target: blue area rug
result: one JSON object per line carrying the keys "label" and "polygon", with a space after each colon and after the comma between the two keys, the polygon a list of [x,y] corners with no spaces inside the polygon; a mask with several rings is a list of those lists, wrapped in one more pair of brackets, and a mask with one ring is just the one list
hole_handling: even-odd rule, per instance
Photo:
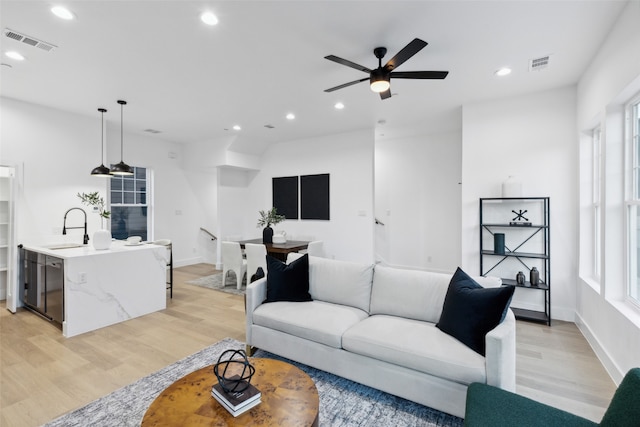
{"label": "blue area rug", "polygon": [[[308,374],[314,380],[320,396],[320,410],[319,423],[321,427],[391,426],[398,427],[459,427],[464,424],[461,419],[353,382],[337,376],[258,350],[255,357],[266,357],[284,360],[297,366]],[[222,352],[229,349],[244,349],[245,345],[239,341],[227,338],[133,383],[45,424],[46,427],[114,427],[139,426],[147,409],[156,397],[166,388],[180,378],[198,369],[215,363]]]}

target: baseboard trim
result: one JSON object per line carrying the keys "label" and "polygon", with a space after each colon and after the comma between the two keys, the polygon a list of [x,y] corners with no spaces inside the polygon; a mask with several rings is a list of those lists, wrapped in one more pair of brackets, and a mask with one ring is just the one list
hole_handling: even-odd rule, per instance
{"label": "baseboard trim", "polygon": [[202,257],[194,257],[194,258],[179,260],[174,260],[174,267],[182,267],[190,265],[202,263],[204,262]]}
{"label": "baseboard trim", "polygon": [[609,355],[605,348],[601,345],[599,341],[593,333],[591,329],[581,316],[577,312],[575,315],[575,324],[583,335],[610,376],[617,386],[620,384],[623,378],[625,373],[620,369]]}

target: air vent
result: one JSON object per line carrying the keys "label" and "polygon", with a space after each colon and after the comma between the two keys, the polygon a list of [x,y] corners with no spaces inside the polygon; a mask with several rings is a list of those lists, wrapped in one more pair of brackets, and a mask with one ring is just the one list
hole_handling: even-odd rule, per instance
{"label": "air vent", "polygon": [[162,131],[153,129],[145,129],[144,132],[152,133],[153,134],[157,134],[162,133]]}
{"label": "air vent", "polygon": [[529,71],[539,71],[544,69],[548,67],[550,59],[550,55],[546,55],[548,56],[538,57],[540,58],[531,59],[529,65]]}
{"label": "air vent", "polygon": [[268,125],[264,125],[264,127],[269,129],[273,129],[276,127],[270,124],[266,124]]}
{"label": "air vent", "polygon": [[4,35],[9,38],[29,45],[43,50],[48,52],[53,50],[58,47],[53,44],[44,42],[33,37],[5,28],[3,32]]}

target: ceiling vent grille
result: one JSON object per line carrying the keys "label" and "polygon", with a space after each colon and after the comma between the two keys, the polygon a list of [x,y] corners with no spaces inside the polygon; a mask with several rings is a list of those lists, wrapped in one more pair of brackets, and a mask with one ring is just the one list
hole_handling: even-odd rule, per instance
{"label": "ceiling vent grille", "polygon": [[529,63],[529,71],[539,71],[544,69],[548,67],[550,59],[550,55],[547,55],[542,57],[531,59]]}
{"label": "ceiling vent grille", "polygon": [[150,129],[145,129],[144,132],[152,133],[153,134],[157,134],[162,133],[162,131],[154,129],[148,128]]}
{"label": "ceiling vent grille", "polygon": [[53,50],[58,46],[52,45],[54,44],[44,42],[33,37],[5,28],[3,32],[4,35],[9,38],[29,45],[43,50],[48,52]]}

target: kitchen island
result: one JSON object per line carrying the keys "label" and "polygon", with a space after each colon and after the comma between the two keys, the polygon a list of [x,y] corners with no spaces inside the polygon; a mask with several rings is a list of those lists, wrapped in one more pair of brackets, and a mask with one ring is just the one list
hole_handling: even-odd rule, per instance
{"label": "kitchen island", "polygon": [[62,334],[66,337],[70,337],[111,325],[166,308],[166,247],[152,244],[129,245],[121,241],[114,241],[108,250],[96,250],[90,245],[71,247],[48,245],[24,245],[22,249],[34,259],[43,259],[43,263],[27,262],[31,267],[31,272],[23,275],[22,282],[29,283],[31,295],[26,299],[33,305],[41,305],[46,308],[46,293],[39,287],[34,293],[36,280],[46,277],[48,270],[60,263],[62,269],[59,283],[54,284],[63,295],[61,317]]}

